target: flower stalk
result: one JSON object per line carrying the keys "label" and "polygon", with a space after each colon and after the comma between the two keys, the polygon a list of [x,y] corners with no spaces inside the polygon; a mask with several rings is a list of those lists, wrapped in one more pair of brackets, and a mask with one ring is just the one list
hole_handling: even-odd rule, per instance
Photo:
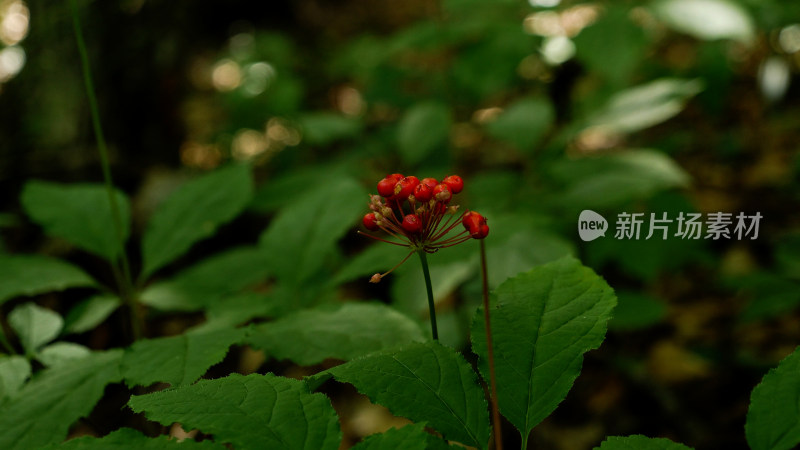
{"label": "flower stalk", "polygon": [[498,399],[492,336],[491,327],[489,298],[488,285],[488,275],[486,257],[485,244],[482,239],[480,243],[481,267],[484,321],[487,347],[487,355],[490,378],[490,386],[491,396],[490,401],[492,416],[495,445],[495,450],[502,450],[502,431],[498,403]]}
{"label": "flower stalk", "polygon": [[431,327],[432,336],[433,340],[438,340],[438,332],[434,299],[432,290],[432,286],[427,259],[426,252],[421,250],[417,251],[419,255],[426,286],[426,290],[428,302]]}

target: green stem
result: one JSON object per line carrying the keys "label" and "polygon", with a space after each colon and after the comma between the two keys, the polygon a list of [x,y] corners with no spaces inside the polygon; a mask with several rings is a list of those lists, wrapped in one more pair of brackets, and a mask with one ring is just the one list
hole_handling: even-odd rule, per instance
{"label": "green stem", "polygon": [[17,353],[14,348],[10,344],[1,325],[0,326],[0,342],[7,352],[8,353],[14,355],[12,354],[17,354]]}
{"label": "green stem", "polygon": [[102,171],[111,209],[113,223],[119,247],[119,257],[111,263],[120,289],[120,295],[130,311],[132,333],[135,341],[140,337],[140,330],[138,308],[133,291],[133,286],[129,262],[125,247],[125,243],[121,213],[115,193],[106,143],[102,129],[99,112],[88,55],[80,23],[78,9],[76,0],[70,1],[75,36],[82,66],[82,73],[92,119],[92,123],[101,162]]}
{"label": "green stem", "polygon": [[490,400],[491,407],[496,450],[502,450],[502,430],[498,404],[498,399],[492,336],[491,327],[488,282],[488,275],[485,246],[484,240],[480,240],[481,269],[483,292],[483,301],[484,321],[486,336],[488,363],[490,376],[491,402]]}
{"label": "green stem", "polygon": [[528,435],[524,435],[522,438],[521,450],[527,450],[528,446],[528,440],[529,436]]}
{"label": "green stem", "polygon": [[427,259],[425,251],[420,249],[418,252],[421,262],[425,281],[428,300],[430,319],[433,340],[438,340],[438,332],[435,311],[435,307],[431,281]]}

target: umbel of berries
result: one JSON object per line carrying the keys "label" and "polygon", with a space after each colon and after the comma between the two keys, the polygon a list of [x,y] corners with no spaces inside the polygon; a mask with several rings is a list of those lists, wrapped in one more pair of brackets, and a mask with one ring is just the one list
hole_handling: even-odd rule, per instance
{"label": "umbel of berries", "polygon": [[[369,205],[371,211],[363,217],[363,226],[370,231],[382,231],[389,236],[382,237],[360,232],[374,239],[391,244],[409,248],[410,252],[395,268],[404,262],[414,253],[433,253],[442,248],[462,243],[470,239],[484,239],[490,231],[486,219],[480,214],[474,211],[459,212],[459,206],[452,203],[453,198],[464,189],[464,182],[459,175],[450,175],[439,181],[433,178],[419,179],[415,176],[406,176],[397,173],[386,176],[377,183],[378,195],[371,195]],[[370,281],[375,283],[395,269],[394,268],[383,274],[375,274]]]}

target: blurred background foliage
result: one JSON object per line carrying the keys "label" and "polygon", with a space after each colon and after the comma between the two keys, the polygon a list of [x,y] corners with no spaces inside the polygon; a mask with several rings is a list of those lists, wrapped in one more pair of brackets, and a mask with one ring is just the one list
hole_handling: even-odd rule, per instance
{"label": "blurred background foliage", "polygon": [[[749,392],[766,370],[800,343],[800,84],[800,3],[774,0],[656,0],[652,1],[466,0],[419,1],[301,0],[286,2],[121,0],[113,2],[83,1],[81,10],[116,184],[132,198],[133,236],[137,238],[156,205],[189,178],[236,160],[253,165],[257,188],[245,213],[161,273],[141,298],[150,308],[149,335],[173,334],[200,322],[202,317],[173,314],[204,309],[207,320],[236,323],[258,316],[274,317],[304,306],[343,300],[379,299],[424,322],[426,313],[422,279],[415,264],[407,263],[378,287],[367,283],[370,274],[391,268],[404,254],[391,246],[374,245],[354,233],[375,181],[392,172],[438,177],[457,172],[467,181],[459,203],[488,217],[492,232],[487,241],[491,284],[567,253],[576,254],[616,288],[620,301],[605,345],[587,357],[583,374],[561,408],[533,432],[536,449],[588,449],[606,435],[642,434],[665,436],[698,448],[745,448],[743,426]],[[93,182],[102,180],[67,4],[29,0],[0,0],[0,168],[2,252],[38,252],[65,257],[110,280],[99,261],[58,240],[48,239],[24,217],[18,198],[26,181]],[[613,239],[612,235],[584,244],[575,231],[579,211],[597,210],[611,221],[621,212],[763,214],[757,240]],[[466,244],[430,257],[444,342],[464,347],[471,314],[479,299],[477,246]],[[223,254],[233,266],[263,265],[271,281],[259,287],[261,294],[235,297],[227,304],[183,302],[215,287],[196,283],[216,269],[182,271],[221,250],[258,241],[271,251],[266,260],[243,250]],[[334,400],[350,443],[397,421],[345,388]],[[219,372],[269,370],[293,377],[315,370],[262,359],[241,348]],[[112,320],[78,339],[94,349],[116,344]],[[63,312],[76,302],[70,296],[48,305]],[[142,256],[132,247],[135,268]]]}

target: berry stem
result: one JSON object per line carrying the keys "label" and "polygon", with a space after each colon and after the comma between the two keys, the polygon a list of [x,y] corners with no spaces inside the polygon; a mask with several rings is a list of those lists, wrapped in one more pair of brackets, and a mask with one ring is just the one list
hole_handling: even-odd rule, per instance
{"label": "berry stem", "polygon": [[416,252],[419,254],[422,266],[423,273],[425,281],[428,300],[430,319],[433,340],[438,340],[438,332],[436,320],[434,299],[433,296],[431,280],[429,270],[426,253],[424,250],[421,249]]}
{"label": "berry stem", "polygon": [[480,240],[481,268],[483,291],[483,304],[484,318],[490,379],[491,399],[490,399],[496,450],[502,450],[502,432],[499,412],[496,379],[490,316],[488,284],[488,277],[485,246],[484,240]]}

